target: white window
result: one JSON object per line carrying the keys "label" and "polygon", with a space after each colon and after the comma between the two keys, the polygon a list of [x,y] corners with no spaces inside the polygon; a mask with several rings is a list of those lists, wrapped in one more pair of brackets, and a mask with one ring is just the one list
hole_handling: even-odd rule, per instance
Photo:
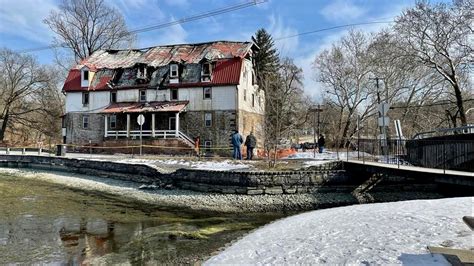
{"label": "white window", "polygon": [[117,101],[117,93],[116,91],[112,91],[110,94],[110,102],[112,103],[116,103]]}
{"label": "white window", "polygon": [[109,126],[111,129],[115,129],[117,124],[117,116],[115,115],[111,115],[113,116],[110,116]]}
{"label": "white window", "polygon": [[176,64],[171,64],[170,67],[170,78],[177,78],[178,76],[178,65]]}
{"label": "white window", "polygon": [[203,90],[203,99],[212,99],[212,88],[210,87],[204,87]]}
{"label": "white window", "polygon": [[82,121],[83,119],[83,127],[84,129],[88,129],[89,127],[89,117],[88,115],[84,115]]}
{"label": "white window", "polygon": [[212,113],[205,113],[205,126],[207,127],[211,127],[212,125]]}
{"label": "white window", "polygon": [[81,87],[88,87],[89,85],[89,70],[86,68],[85,68],[81,70]]}
{"label": "white window", "polygon": [[255,96],[256,95],[252,94],[252,107],[255,107]]}
{"label": "white window", "polygon": [[244,92],[244,101],[248,100],[247,99],[247,91],[245,88],[243,94]]}
{"label": "white window", "polygon": [[140,102],[146,102],[147,100],[146,90],[139,90],[139,96]]}
{"label": "white window", "polygon": [[178,93],[178,89],[171,89],[170,92],[170,100],[178,100],[179,96]]}
{"label": "white window", "polygon": [[83,92],[82,95],[82,102],[83,106],[88,106],[89,104],[89,92]]}

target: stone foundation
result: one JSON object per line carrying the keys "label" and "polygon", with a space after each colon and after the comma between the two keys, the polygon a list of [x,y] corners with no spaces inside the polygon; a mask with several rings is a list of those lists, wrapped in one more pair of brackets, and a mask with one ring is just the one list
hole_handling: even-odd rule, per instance
{"label": "stone foundation", "polygon": [[[66,129],[66,143],[69,144],[82,145],[89,144],[89,140],[94,144],[101,144],[103,140],[104,132],[104,117],[102,114],[92,113],[67,113],[64,119],[64,125]],[[87,129],[83,128],[83,118],[85,115],[89,116],[89,125]]]}
{"label": "stone foundation", "polygon": [[242,110],[239,110],[238,116],[239,124],[239,131],[245,140],[246,136],[252,131],[257,140],[257,148],[262,150],[264,145],[265,139],[264,124],[264,115],[262,114],[255,113]]}

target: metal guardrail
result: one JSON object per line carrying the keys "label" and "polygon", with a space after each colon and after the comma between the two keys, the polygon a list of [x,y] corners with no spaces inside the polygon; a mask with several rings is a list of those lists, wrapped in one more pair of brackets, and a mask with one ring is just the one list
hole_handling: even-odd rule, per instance
{"label": "metal guardrail", "polygon": [[338,158],[365,161],[371,161],[390,164],[401,165],[409,165],[448,170],[453,170],[474,171],[474,139],[462,139],[444,140],[428,139],[400,140],[392,139],[385,142],[377,139],[360,139],[351,141],[352,145],[345,150],[346,154],[344,156],[344,151],[338,153]]}

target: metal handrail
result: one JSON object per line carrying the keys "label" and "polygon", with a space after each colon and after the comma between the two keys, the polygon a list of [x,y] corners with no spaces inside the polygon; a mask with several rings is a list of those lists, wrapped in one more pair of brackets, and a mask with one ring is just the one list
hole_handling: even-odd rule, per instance
{"label": "metal handrail", "polygon": [[426,138],[431,136],[426,136],[430,134],[441,133],[445,133],[452,132],[460,134],[466,134],[473,133],[474,131],[474,125],[471,126],[467,126],[452,128],[444,128],[436,129],[432,131],[418,133],[411,139],[421,139]]}

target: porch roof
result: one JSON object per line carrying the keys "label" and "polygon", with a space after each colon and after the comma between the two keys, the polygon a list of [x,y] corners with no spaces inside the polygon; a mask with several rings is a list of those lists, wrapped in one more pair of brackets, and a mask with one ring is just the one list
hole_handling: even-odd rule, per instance
{"label": "porch roof", "polygon": [[101,113],[146,113],[167,112],[179,112],[183,111],[186,107],[190,101],[172,101],[174,102],[166,101],[156,101],[154,102],[146,102],[148,103],[140,102],[114,103],[105,108]]}

